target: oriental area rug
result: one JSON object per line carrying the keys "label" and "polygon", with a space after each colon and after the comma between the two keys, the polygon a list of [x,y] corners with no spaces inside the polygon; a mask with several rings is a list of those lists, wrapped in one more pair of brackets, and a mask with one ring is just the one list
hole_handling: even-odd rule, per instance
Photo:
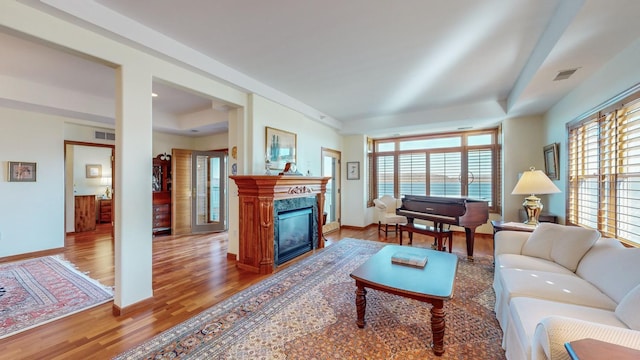
{"label": "oriental area rug", "polygon": [[187,321],[116,357],[118,359],[413,359],[504,359],[504,352],[501,347],[501,332],[493,311],[495,297],[491,285],[493,274],[492,258],[476,258],[474,262],[468,262],[461,254],[453,299],[446,302],[445,354],[439,358],[431,351],[430,304],[367,289],[366,327],[360,330],[356,324],[355,281],[348,275],[387,243],[352,239],[344,239],[278,272],[260,283],[236,294]]}
{"label": "oriental area rug", "polygon": [[102,285],[75,269],[73,265],[56,256],[43,257],[15,262],[0,264],[0,339],[4,338],[32,328],[112,300],[113,296],[111,289]]}

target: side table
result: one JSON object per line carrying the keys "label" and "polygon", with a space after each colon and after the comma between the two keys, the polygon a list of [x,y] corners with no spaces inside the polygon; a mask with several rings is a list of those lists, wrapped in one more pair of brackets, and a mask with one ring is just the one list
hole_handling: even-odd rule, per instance
{"label": "side table", "polygon": [[517,231],[528,232],[532,232],[535,230],[535,226],[527,225],[523,223],[513,222],[507,222],[499,220],[492,220],[491,223],[493,227],[493,232],[494,234],[500,231],[505,230]]}
{"label": "side table", "polygon": [[565,343],[565,347],[572,360],[587,360],[608,359],[625,360],[640,359],[640,350],[630,348],[589,338],[583,339]]}

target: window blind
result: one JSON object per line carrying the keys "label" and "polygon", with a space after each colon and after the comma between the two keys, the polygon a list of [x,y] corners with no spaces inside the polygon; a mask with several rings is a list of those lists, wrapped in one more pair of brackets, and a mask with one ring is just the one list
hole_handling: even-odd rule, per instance
{"label": "window blind", "polygon": [[394,196],[394,168],[395,170],[394,161],[394,155],[385,155],[383,156],[378,156],[376,159],[376,173],[377,195],[379,197],[386,195]]}
{"label": "window blind", "polygon": [[583,121],[569,127],[568,149],[569,163],[568,218],[571,223],[599,230],[605,236],[640,244],[640,100],[636,94],[630,101],[617,108],[594,115]]}
{"label": "window blind", "polygon": [[434,153],[430,154],[430,162],[429,166],[430,178],[429,194],[432,196],[462,196],[462,189],[460,181],[460,177],[462,168],[462,160],[460,152],[448,152],[446,153]]}

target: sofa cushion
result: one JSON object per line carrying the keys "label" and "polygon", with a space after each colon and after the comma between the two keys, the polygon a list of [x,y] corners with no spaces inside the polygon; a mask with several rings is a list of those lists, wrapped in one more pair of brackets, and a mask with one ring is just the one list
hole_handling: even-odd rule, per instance
{"label": "sofa cushion", "polygon": [[552,261],[536,257],[512,254],[501,254],[496,257],[496,267],[500,269],[509,268],[515,268],[529,270],[536,270],[548,272],[553,272],[569,274],[573,274],[573,272],[566,268]]}
{"label": "sofa cushion", "polygon": [[503,297],[502,301],[506,303],[510,300],[516,297],[529,297],[598,308],[614,311],[618,304],[593,285],[572,273],[571,275],[533,270],[511,269],[502,269],[502,281]]}
{"label": "sofa cushion", "polygon": [[579,264],[576,274],[596,286],[604,293],[618,303],[622,300],[622,298],[640,283],[640,248],[625,248],[618,240],[606,238],[602,238],[587,252]]}
{"label": "sofa cushion", "polygon": [[640,330],[640,311],[638,311],[638,307],[640,303],[640,285],[638,285],[627,294],[617,306],[615,312],[616,316],[630,328],[634,330]]}
{"label": "sofa cushion", "polygon": [[584,255],[598,239],[600,235],[599,231],[573,226],[567,226],[550,223],[542,223],[538,225],[522,248],[522,254],[554,261],[572,271],[575,271],[580,261]]}

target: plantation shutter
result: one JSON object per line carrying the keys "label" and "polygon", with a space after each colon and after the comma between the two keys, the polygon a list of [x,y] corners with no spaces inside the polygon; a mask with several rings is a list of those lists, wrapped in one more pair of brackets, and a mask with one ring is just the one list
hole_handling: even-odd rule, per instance
{"label": "plantation shutter", "polygon": [[569,135],[569,205],[568,209],[569,213],[569,219],[572,223],[586,226],[592,228],[597,228],[598,199],[598,176],[599,172],[598,159],[598,119],[596,118],[586,122],[581,126],[570,130]]}
{"label": "plantation shutter", "polygon": [[612,223],[613,227],[608,228],[609,232],[618,229],[617,237],[635,242],[640,242],[640,98],[623,107],[617,114],[617,122],[619,130],[619,139],[620,145],[618,151],[620,158],[618,162],[618,170],[616,200],[616,206],[615,210],[618,217],[616,221]]}
{"label": "plantation shutter", "polygon": [[377,195],[379,197],[386,195],[395,196],[394,191],[394,155],[383,155],[376,157],[376,163],[377,175],[376,173]]}
{"label": "plantation shutter", "polygon": [[468,153],[468,196],[476,199],[480,199],[489,201],[489,206],[492,206],[493,192],[492,186],[493,180],[492,168],[493,169],[492,149],[479,149],[477,150],[469,150]]}
{"label": "plantation shutter", "polygon": [[431,153],[429,160],[429,195],[434,196],[462,196],[460,181],[461,171],[461,152],[446,152],[444,153]]}
{"label": "plantation shutter", "polygon": [[423,153],[404,153],[399,155],[398,176],[400,197],[403,195],[426,195],[426,153],[422,152]]}
{"label": "plantation shutter", "polygon": [[570,223],[597,229],[606,237],[612,237],[640,244],[640,100],[637,96],[634,100],[612,111],[597,115],[576,125],[569,127],[569,168],[568,219]]}

